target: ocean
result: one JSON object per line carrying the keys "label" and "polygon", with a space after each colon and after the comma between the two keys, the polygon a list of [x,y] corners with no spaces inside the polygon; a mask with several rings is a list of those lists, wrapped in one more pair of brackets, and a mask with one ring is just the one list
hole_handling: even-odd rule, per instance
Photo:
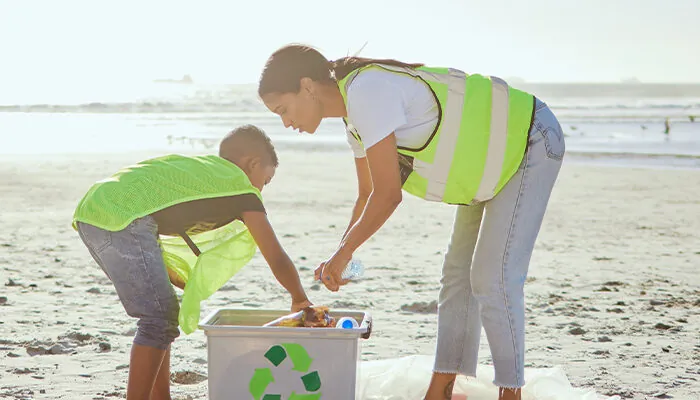
{"label": "ocean", "polygon": [[[257,96],[255,85],[234,85],[158,82],[78,85],[57,83],[52,87],[11,87],[0,90],[0,154],[36,154],[139,151],[175,152],[185,149],[214,151],[221,136],[236,126],[248,123],[257,125],[264,129],[277,145],[347,147],[341,120],[324,121],[315,135],[299,134],[284,128],[279,118],[267,110]],[[514,86],[535,94],[549,105],[559,118],[566,136],[568,153],[581,160],[652,164],[659,166],[700,167],[700,84],[652,84],[630,83],[610,84],[510,83]]]}

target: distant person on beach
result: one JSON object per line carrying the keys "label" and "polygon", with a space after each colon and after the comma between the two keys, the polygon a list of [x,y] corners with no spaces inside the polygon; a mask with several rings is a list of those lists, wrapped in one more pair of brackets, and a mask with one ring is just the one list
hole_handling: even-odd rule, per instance
{"label": "distant person on beach", "polygon": [[[178,324],[186,334],[196,329],[199,318],[200,301],[214,293],[250,260],[258,247],[278,281],[291,295],[291,311],[298,311],[310,305],[293,263],[278,241],[267,217],[260,192],[273,177],[278,164],[276,152],[266,134],[255,126],[245,125],[232,131],[220,143],[219,155],[197,156],[191,157],[172,155],[151,159],[123,168],[112,176],[94,184],[80,202],[74,214],[73,225],[94,259],[112,282],[127,314],[138,319],[136,333],[131,351],[127,395],[127,400],[153,400],[170,399],[170,345],[179,334]],[[181,307],[170,282],[184,290]]]}
{"label": "distant person on beach", "polygon": [[520,399],[521,388],[524,384],[525,324],[524,285],[532,252],[552,189],[559,172],[565,150],[562,128],[545,103],[495,77],[472,75],[453,69],[428,67],[394,60],[347,57],[331,61],[310,46],[290,45],[277,50],[269,57],[259,80],[258,94],[270,110],[280,116],[285,127],[313,134],[323,118],[343,118],[354,155],[358,184],[358,195],[350,222],[336,251],[315,271],[329,290],[336,291],[345,283],[340,275],[358,247],[368,240],[387,220],[402,200],[402,190],[426,200],[458,205],[450,244],[444,260],[438,309],[438,335],[434,370],[425,400],[449,399],[457,373],[475,377],[481,328],[483,323],[492,354],[500,400]]}

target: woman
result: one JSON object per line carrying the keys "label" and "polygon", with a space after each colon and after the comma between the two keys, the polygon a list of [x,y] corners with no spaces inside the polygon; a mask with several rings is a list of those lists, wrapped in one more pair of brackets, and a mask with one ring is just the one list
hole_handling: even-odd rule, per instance
{"label": "woman", "polygon": [[270,55],[261,75],[258,92],[267,107],[280,116],[285,126],[303,132],[314,133],[323,118],[344,118],[349,141],[354,152],[359,192],[350,223],[335,253],[316,270],[316,275],[333,292],[346,283],[339,276],[355,251],[383,225],[402,200],[402,189],[425,200],[458,205],[450,243],[444,261],[438,309],[438,335],[434,371],[425,400],[450,399],[456,374],[475,376],[481,326],[485,329],[492,355],[500,400],[520,399],[520,389],[524,384],[524,284],[532,252],[552,189],[561,165],[565,148],[561,127],[547,106],[530,94],[514,89],[498,78],[466,74],[455,69],[433,68],[391,60],[350,57],[330,61],[312,47],[290,44]]}

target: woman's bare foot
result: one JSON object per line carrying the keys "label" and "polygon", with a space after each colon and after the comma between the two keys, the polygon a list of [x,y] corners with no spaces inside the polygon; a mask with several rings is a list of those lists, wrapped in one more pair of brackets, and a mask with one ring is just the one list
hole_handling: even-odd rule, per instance
{"label": "woman's bare foot", "polygon": [[521,389],[519,388],[515,389],[507,388],[499,388],[499,400],[521,400]]}
{"label": "woman's bare foot", "polygon": [[425,397],[424,400],[466,400],[466,397],[459,399],[460,398],[455,399],[452,394],[456,377],[456,374],[437,373],[433,373],[430,384]]}

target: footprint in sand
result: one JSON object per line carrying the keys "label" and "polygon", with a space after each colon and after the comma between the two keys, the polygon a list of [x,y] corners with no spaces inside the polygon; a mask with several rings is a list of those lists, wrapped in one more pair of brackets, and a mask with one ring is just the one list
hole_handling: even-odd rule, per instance
{"label": "footprint in sand", "polygon": [[172,373],[170,378],[171,382],[184,385],[197,384],[206,380],[207,380],[207,376],[191,371],[180,371]]}
{"label": "footprint in sand", "polygon": [[98,344],[97,352],[106,352],[111,350],[111,346],[106,339],[95,336],[91,334],[73,331],[57,337],[57,341],[43,341],[35,340],[25,345],[26,351],[30,356],[43,355],[72,354],[77,352],[76,348],[93,344]]}
{"label": "footprint in sand", "polygon": [[434,300],[428,303],[426,302],[417,302],[409,305],[405,304],[401,306],[401,310],[407,312],[420,313],[424,314],[437,313],[437,301]]}
{"label": "footprint in sand", "polygon": [[15,287],[22,286],[22,284],[10,278],[6,284],[5,282],[5,286],[8,287]]}
{"label": "footprint in sand", "polygon": [[36,369],[22,368],[24,369],[16,368],[12,370],[8,372],[10,372],[14,374],[18,374],[20,375],[34,373],[38,371]]}
{"label": "footprint in sand", "polygon": [[73,348],[60,344],[46,345],[39,342],[33,342],[26,347],[27,352],[30,356],[47,355],[72,354],[76,352]]}

